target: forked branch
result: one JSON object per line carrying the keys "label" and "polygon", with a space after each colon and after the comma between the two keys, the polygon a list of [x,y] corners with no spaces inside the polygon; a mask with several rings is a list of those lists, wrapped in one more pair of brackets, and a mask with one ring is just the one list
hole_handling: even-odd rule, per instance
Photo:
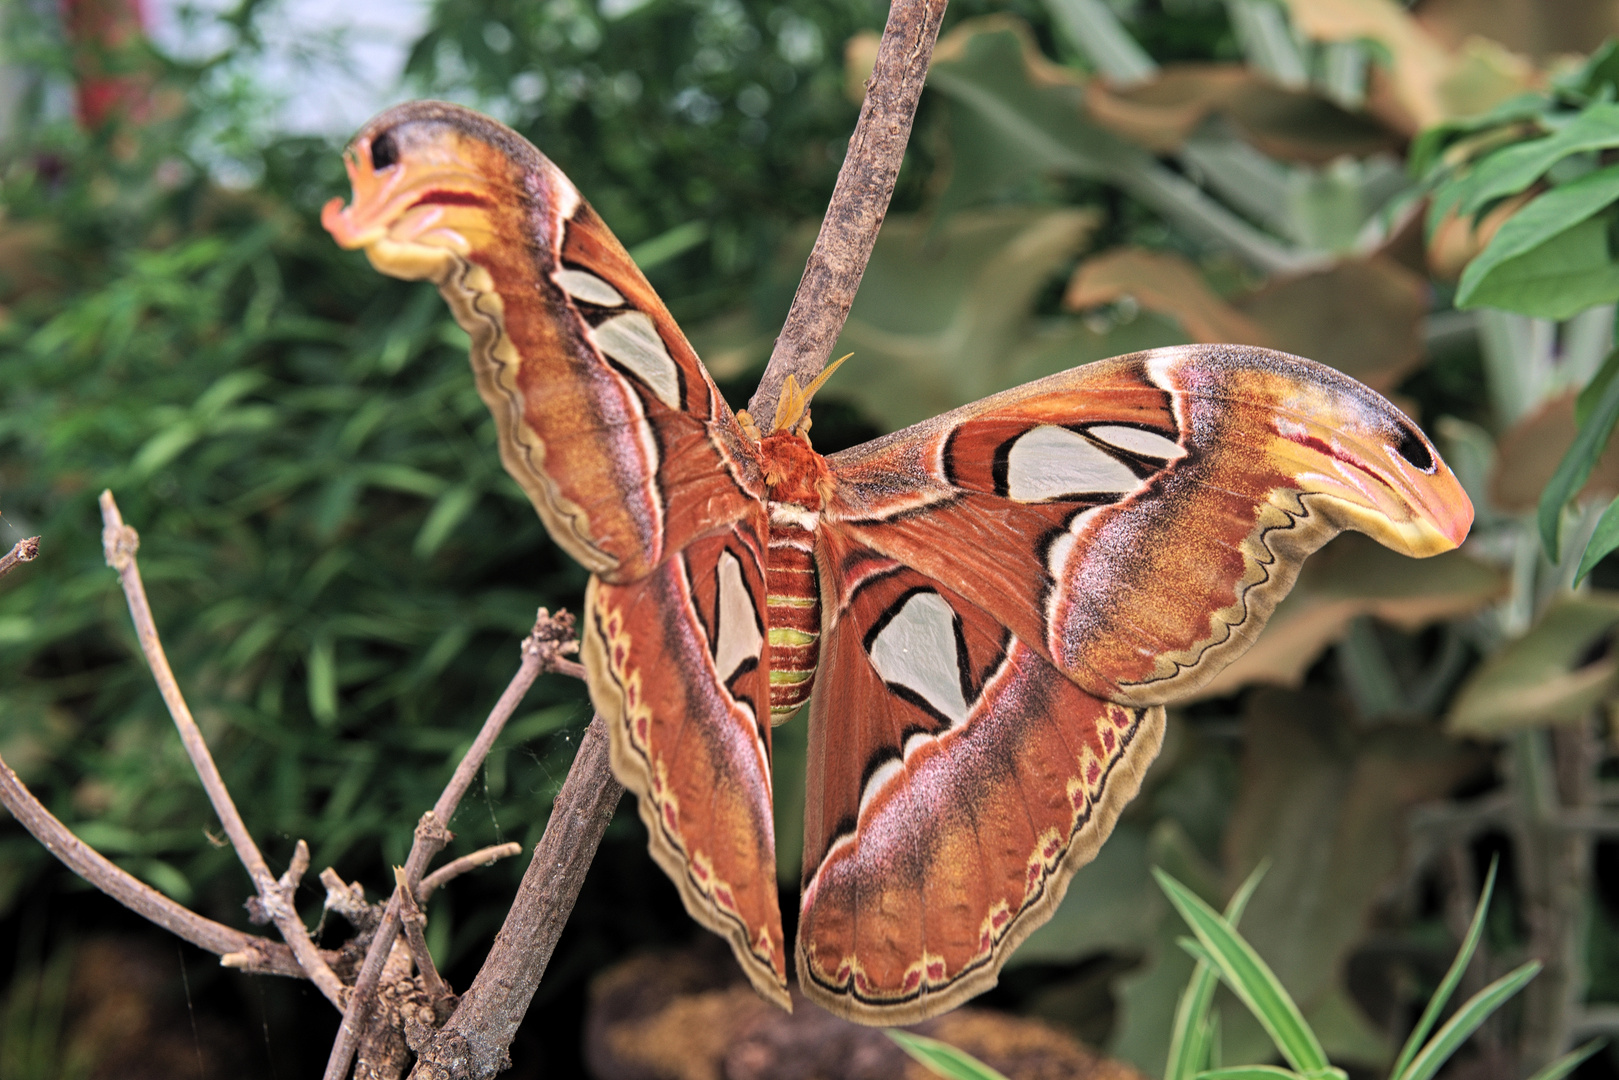
{"label": "forked branch", "polygon": [[[40,803],[4,761],[0,759],[0,803],[53,855],[92,885],[145,918],[197,946],[222,956],[222,964],[255,973],[301,977],[305,974],[288,946],[232,928],[197,914],[146,885],[84,843]],[[336,954],[322,953],[323,960],[330,962]]]}
{"label": "forked branch", "polygon": [[[575,648],[572,616],[564,612],[554,616],[541,608],[529,636],[523,641],[521,666],[497,702],[433,809],[424,813],[417,826],[412,847],[403,871],[404,882],[397,885],[368,949],[325,1070],[325,1080],[343,1080],[364,1032],[388,956],[402,927],[402,892],[407,888],[414,892],[418,902],[426,896],[419,886],[427,865],[452,837],[445,823],[452,819],[460,801],[513,713],[538,675],[547,670],[575,676],[583,672],[579,665],[564,656]],[[608,773],[608,782],[617,785]]]}
{"label": "forked branch", "polygon": [[135,554],[140,541],[135,529],[125,525],[110,490],[99,496],[104,525],[103,541],[106,560],[119,574],[142,650],[194,768],[238,856],[251,877],[262,911],[275,923],[307,977],[340,1009],[346,1001],[346,989],[314,944],[291,899],[301,873],[289,873],[285,882],[275,879],[241,817],[175,679],[154,624]]}

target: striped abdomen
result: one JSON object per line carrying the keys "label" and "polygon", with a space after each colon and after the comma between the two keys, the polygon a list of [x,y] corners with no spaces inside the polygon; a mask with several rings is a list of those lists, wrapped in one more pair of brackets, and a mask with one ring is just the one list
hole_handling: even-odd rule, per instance
{"label": "striped abdomen", "polygon": [[770,658],[771,723],[782,723],[809,698],[818,661],[821,621],[817,574],[814,559],[814,533],[800,525],[781,521],[773,515],[770,535],[767,580]]}

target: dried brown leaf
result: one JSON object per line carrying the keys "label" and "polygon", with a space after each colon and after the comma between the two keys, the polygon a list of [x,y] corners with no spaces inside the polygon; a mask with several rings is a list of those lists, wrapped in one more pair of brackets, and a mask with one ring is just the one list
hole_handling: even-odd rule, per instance
{"label": "dried brown leaf", "polygon": [[[1489,490],[1491,503],[1501,510],[1513,513],[1529,512],[1537,508],[1541,494],[1573,442],[1576,431],[1574,410],[1575,394],[1571,392],[1548,400],[1512,428],[1501,438]],[[1579,496],[1583,498],[1619,495],[1619,440],[1611,439]]]}

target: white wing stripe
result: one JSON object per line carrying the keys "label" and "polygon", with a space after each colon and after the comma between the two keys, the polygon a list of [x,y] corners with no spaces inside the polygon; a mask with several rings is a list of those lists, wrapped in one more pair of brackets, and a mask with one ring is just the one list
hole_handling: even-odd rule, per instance
{"label": "white wing stripe", "polygon": [[870,656],[873,666],[885,682],[911,690],[955,725],[963,722],[969,710],[962,691],[954,612],[937,592],[926,591],[913,594],[871,643]]}
{"label": "white wing stripe", "polygon": [[659,399],[671,408],[680,409],[678,370],[650,317],[641,311],[632,311],[611,318],[591,331],[592,340],[603,353],[622,364],[648,385]]}
{"label": "white wing stripe", "polygon": [[1007,492],[1010,498],[1022,502],[1038,502],[1075,495],[1131,491],[1139,482],[1134,473],[1122,463],[1082,435],[1062,427],[1043,425],[1032,429],[1017,439],[1009,450],[1007,468]]}

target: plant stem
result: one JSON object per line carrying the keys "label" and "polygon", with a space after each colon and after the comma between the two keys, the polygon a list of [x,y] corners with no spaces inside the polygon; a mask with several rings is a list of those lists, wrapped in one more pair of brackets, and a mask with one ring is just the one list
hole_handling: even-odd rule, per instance
{"label": "plant stem", "polygon": [[342,1009],[346,995],[345,988],[315,946],[291,899],[291,890],[283,888],[271,872],[240,815],[174,677],[156,629],[135,556],[140,539],[134,529],[125,525],[111,492],[104,490],[99,499],[104,523],[103,539],[106,562],[118,572],[136,629],[139,643],[197,774],[238,855],[253,882],[258,898],[309,978],[333,1004]]}
{"label": "plant stem", "polygon": [[891,199],[947,0],[893,0],[858,121],[815,244],[763,378],[749,404],[750,412],[767,425],[788,375],[804,387],[823,369],[846,320]]}
{"label": "plant stem", "polygon": [[436,889],[456,877],[475,869],[489,865],[498,860],[519,854],[522,849],[520,844],[512,842],[489,846],[458,858],[425,876],[415,890],[417,903],[425,903]]}
{"label": "plant stem", "polygon": [[254,973],[301,977],[305,975],[288,946],[232,928],[197,914],[146,885],[84,843],[41,804],[4,761],[0,759],[0,804],[54,856],[93,886],[146,919],[201,948],[222,956],[223,965]]}

